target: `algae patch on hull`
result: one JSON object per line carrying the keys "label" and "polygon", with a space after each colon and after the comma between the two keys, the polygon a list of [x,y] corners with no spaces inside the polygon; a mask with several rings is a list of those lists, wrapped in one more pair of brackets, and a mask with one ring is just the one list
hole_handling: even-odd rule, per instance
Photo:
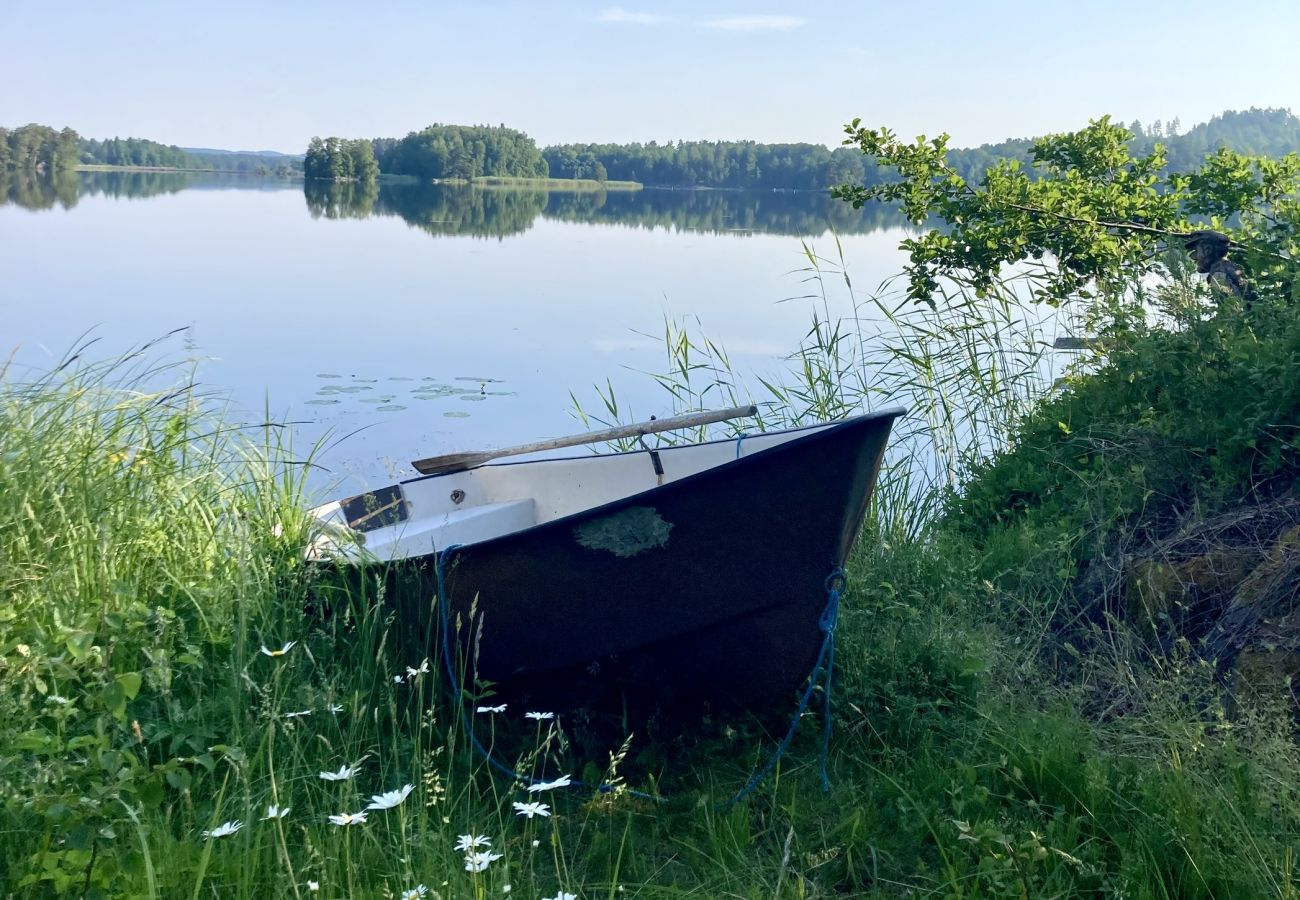
{"label": "algae patch on hull", "polygon": [[608,551],[621,558],[629,558],[652,549],[666,547],[673,524],[668,522],[652,507],[632,507],[609,516],[575,526],[575,540],[587,549]]}

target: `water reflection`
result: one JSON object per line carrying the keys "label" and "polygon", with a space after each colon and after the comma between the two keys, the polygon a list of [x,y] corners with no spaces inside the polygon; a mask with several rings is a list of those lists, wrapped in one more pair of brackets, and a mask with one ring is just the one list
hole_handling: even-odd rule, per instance
{"label": "water reflection", "polygon": [[30,172],[9,172],[0,177],[0,202],[31,209],[72,208],[82,197],[145,198],[188,190],[301,190],[312,218],[339,219],[395,217],[433,236],[464,236],[501,239],[526,233],[539,219],[645,229],[724,235],[764,234],[814,238],[832,230],[841,235],[864,234],[906,224],[896,209],[878,204],[857,210],[822,193],[703,190],[571,191],[524,187],[476,187],[400,182],[360,183],[305,182],[265,177],[177,172],[59,172],[46,176]]}
{"label": "water reflection", "polygon": [[876,204],[857,210],[822,193],[701,190],[572,191],[503,187],[473,187],[418,183],[381,183],[374,185],[347,183],[306,182],[303,187],[308,208],[314,217],[339,218],[395,216],[435,236],[452,235],[502,238],[526,232],[538,219],[715,234],[770,234],[792,236],[819,236],[831,230],[841,234],[859,234],[902,226],[904,220],[894,208]]}
{"label": "water reflection", "polygon": [[188,189],[209,189],[273,190],[296,189],[302,184],[299,180],[211,173],[168,171],[88,171],[61,170],[46,174],[25,170],[0,171],[0,205],[9,204],[32,210],[47,210],[57,206],[64,209],[74,208],[81,198],[102,196],[118,199],[142,199],[176,193]]}

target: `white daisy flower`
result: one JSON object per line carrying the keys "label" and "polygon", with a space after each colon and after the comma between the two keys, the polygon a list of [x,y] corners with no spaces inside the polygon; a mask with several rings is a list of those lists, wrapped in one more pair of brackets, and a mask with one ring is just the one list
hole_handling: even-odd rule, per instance
{"label": "white daisy flower", "polygon": [[503,703],[495,706],[479,706],[475,709],[477,713],[489,713],[494,714],[504,712],[508,705]]}
{"label": "white daisy flower", "polygon": [[553,719],[555,714],[552,712],[531,712],[525,713],[525,718],[532,719],[538,721]]}
{"label": "white daisy flower", "polygon": [[428,892],[427,887],[423,884],[419,884],[414,887],[404,891],[399,896],[399,900],[420,900],[426,896]]}
{"label": "white daisy flower", "polygon": [[372,796],[370,804],[365,808],[369,810],[382,810],[394,808],[403,802],[413,789],[413,784],[407,784],[400,789]]}
{"label": "white daisy flower", "polygon": [[393,678],[394,683],[399,684],[403,683],[404,679],[402,675],[395,675]]}
{"label": "white daisy flower", "polygon": [[281,819],[287,816],[291,810],[290,806],[282,808],[273,804],[268,806],[266,815],[262,817],[263,821],[275,819]]}
{"label": "white daisy flower", "polygon": [[503,884],[501,889],[502,893],[510,893],[512,890],[512,885],[508,883]]}
{"label": "white daisy flower", "polygon": [[549,817],[551,814],[550,809],[548,804],[537,802],[530,802],[526,803],[518,802],[514,802],[513,805],[517,815],[521,815],[531,818],[536,816]]}
{"label": "white daisy flower", "polygon": [[312,714],[312,710],[308,709],[294,712],[288,712],[283,715],[284,719],[289,719],[308,716]]}
{"label": "white daisy flower", "polygon": [[552,781],[543,781],[532,784],[527,787],[528,793],[535,793],[553,790],[557,788],[570,786],[572,782],[570,775],[565,775]]}
{"label": "white daisy flower", "polygon": [[343,706],[338,704],[334,704],[327,707],[328,712],[336,715],[344,710]]}
{"label": "white daisy flower", "polygon": [[540,846],[540,842],[537,838],[532,841],[532,848],[536,848]]}
{"label": "white daisy flower", "polygon": [[328,781],[343,781],[348,780],[355,776],[359,770],[359,766],[350,766],[345,765],[335,772],[319,772],[319,778]]}
{"label": "white daisy flower", "polygon": [[577,900],[577,895],[573,893],[563,891],[559,891],[555,897],[551,898],[542,898],[542,900]]}
{"label": "white daisy flower", "polygon": [[234,820],[227,822],[214,829],[202,832],[202,837],[211,839],[225,837],[233,834],[239,831],[243,826],[243,821]]}
{"label": "white daisy flower", "polygon": [[414,678],[419,675],[427,673],[430,671],[428,659],[425,659],[418,668],[406,667],[406,674],[408,679]]}
{"label": "white daisy flower", "polygon": [[288,653],[297,642],[295,641],[288,641],[279,650],[272,650],[263,644],[261,647],[261,653],[266,656],[271,657],[278,657],[283,656]]}
{"label": "white daisy flower", "polygon": [[457,851],[472,851],[480,847],[486,847],[491,845],[491,839],[485,836],[479,835],[464,834],[459,836],[454,848]]}
{"label": "white daisy flower", "polygon": [[310,892],[318,892],[320,887],[319,882],[310,880],[307,883],[307,887]]}
{"label": "white daisy flower", "polygon": [[469,872],[481,872],[487,869],[492,862],[502,857],[501,853],[494,853],[487,851],[472,851],[466,854],[465,861],[465,870]]}
{"label": "white daisy flower", "polygon": [[339,826],[346,826],[358,823],[366,823],[368,814],[364,811],[356,813],[347,813],[336,815],[328,815],[329,823]]}

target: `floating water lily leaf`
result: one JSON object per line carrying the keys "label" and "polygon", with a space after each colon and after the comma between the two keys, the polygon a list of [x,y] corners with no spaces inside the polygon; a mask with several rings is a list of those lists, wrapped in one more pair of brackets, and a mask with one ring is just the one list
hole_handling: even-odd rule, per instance
{"label": "floating water lily leaf", "polygon": [[483,383],[503,383],[503,379],[483,377],[457,376],[453,379],[457,381],[469,381]]}
{"label": "floating water lily leaf", "polygon": [[339,374],[329,373],[320,373],[316,375],[317,378],[328,379],[340,378],[343,377]]}
{"label": "floating water lily leaf", "polygon": [[401,411],[406,409],[405,406],[394,404],[388,404],[376,408],[376,411],[381,412]]}
{"label": "floating water lily leaf", "polygon": [[326,405],[339,404],[341,401],[337,399],[320,398],[304,401],[309,405]]}
{"label": "floating water lily leaf", "polygon": [[455,418],[465,418],[470,416],[469,412],[459,411],[447,411],[443,413],[444,417]]}
{"label": "floating water lily leaf", "polygon": [[476,402],[485,400],[486,396],[479,394],[468,394],[466,395],[462,395],[457,398],[466,401]]}

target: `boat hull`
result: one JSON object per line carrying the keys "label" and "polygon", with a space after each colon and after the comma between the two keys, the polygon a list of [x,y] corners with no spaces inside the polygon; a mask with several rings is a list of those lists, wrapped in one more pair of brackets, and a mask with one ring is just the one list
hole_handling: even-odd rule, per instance
{"label": "boat hull", "polygon": [[[441,571],[454,638],[449,643],[465,683],[492,682],[496,693],[536,702],[673,707],[752,708],[787,699],[808,675],[823,638],[818,622],[827,604],[827,577],[842,566],[863,521],[895,412],[850,419],[769,449],[582,513],[441,553]],[[434,658],[438,653],[439,553],[382,564],[386,598],[397,607],[400,629]]]}

